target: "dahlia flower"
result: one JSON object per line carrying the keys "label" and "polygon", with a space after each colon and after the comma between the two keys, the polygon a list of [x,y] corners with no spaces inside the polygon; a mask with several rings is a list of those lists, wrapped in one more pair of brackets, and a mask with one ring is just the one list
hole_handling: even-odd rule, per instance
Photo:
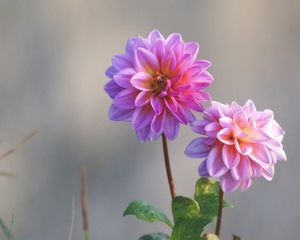
{"label": "dahlia flower", "polygon": [[283,138],[284,132],[280,125],[275,121],[271,110],[257,111],[253,102],[249,99],[243,107],[234,102],[230,105],[225,105],[218,102],[212,102],[212,106],[203,112],[203,120],[192,122],[192,130],[205,136],[193,140],[188,146],[185,152],[188,156],[196,158],[206,158],[200,165],[198,170],[200,175],[220,178],[220,183],[221,187],[224,192],[231,192],[240,187],[243,192],[248,189],[252,183],[253,179],[261,176],[270,181],[273,177],[274,173],[274,167],[277,161],[286,160],[286,156],[281,143]]}
{"label": "dahlia flower", "polygon": [[127,43],[125,53],[113,56],[112,65],[107,69],[106,74],[110,80],[105,86],[106,91],[113,100],[109,113],[110,119],[117,121],[128,121],[132,123],[132,127],[136,132],[138,137],[141,141],[154,140],[163,133],[169,140],[173,140],[176,136],[178,132],[180,124],[188,124],[195,120],[192,110],[199,112],[204,110],[202,102],[210,99],[209,94],[203,91],[211,82],[213,78],[207,69],[211,64],[208,60],[196,60],[199,48],[197,42],[184,42],[180,34],[174,33],[170,35],[165,39],[158,30],[153,30],[147,38],[139,37],[130,38]]}

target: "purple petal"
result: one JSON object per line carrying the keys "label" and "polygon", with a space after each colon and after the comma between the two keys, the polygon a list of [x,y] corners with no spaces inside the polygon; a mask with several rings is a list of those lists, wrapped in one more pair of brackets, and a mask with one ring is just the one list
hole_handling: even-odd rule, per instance
{"label": "purple petal", "polygon": [[130,82],[132,76],[136,73],[134,69],[132,68],[127,68],[123,69],[116,74],[114,75],[114,79],[119,86],[126,88],[131,88],[132,86]]}
{"label": "purple petal", "polygon": [[240,182],[236,180],[231,176],[230,172],[227,172],[225,175],[220,178],[220,185],[223,191],[226,192],[232,192],[234,191],[239,187],[240,183]]}
{"label": "purple petal", "polygon": [[144,107],[140,107],[136,109],[133,115],[132,120],[132,125],[133,129],[138,130],[143,128],[149,124],[152,120],[154,116],[155,113],[154,112],[151,108],[152,107],[145,106]]}
{"label": "purple petal", "polygon": [[253,151],[253,147],[250,143],[239,141],[239,140],[235,138],[234,140],[235,142],[235,146],[238,152],[244,155],[248,155]]}
{"label": "purple petal", "polygon": [[105,72],[106,76],[110,78],[111,79],[112,79],[114,75],[117,71],[113,66],[110,66]]}
{"label": "purple petal", "polygon": [[209,174],[207,170],[206,163],[207,161],[205,160],[201,162],[199,168],[198,166],[198,171],[199,175],[205,177],[209,177]]}
{"label": "purple petal", "polygon": [[123,90],[115,96],[114,101],[113,99],[113,104],[117,106],[118,108],[125,109],[131,109],[135,108],[135,99],[138,93],[135,89],[125,89]]}
{"label": "purple petal", "polygon": [[110,120],[119,121],[131,121],[134,110],[127,110],[118,108],[114,105],[112,104],[109,111],[109,116]]}
{"label": "purple petal", "polygon": [[173,72],[174,72],[177,66],[176,63],[176,59],[175,55],[173,51],[170,51],[167,56],[166,54],[162,60],[161,67],[161,68],[164,74],[168,76],[173,76]]}
{"label": "purple petal", "polygon": [[155,115],[152,121],[151,126],[151,130],[155,133],[160,134],[163,129],[163,127],[165,123],[166,115],[166,111],[163,111],[162,113],[158,115],[159,114],[155,114]]}
{"label": "purple petal", "polygon": [[250,187],[252,183],[252,179],[247,179],[249,180],[242,181],[240,187],[242,192],[244,192]]}
{"label": "purple petal", "polygon": [[166,105],[168,109],[172,112],[173,112],[177,111],[178,107],[178,104],[175,98],[171,96],[170,98],[170,96],[166,96],[164,99]]}
{"label": "purple petal", "polygon": [[133,66],[130,60],[127,55],[123,54],[118,54],[120,55],[115,55],[112,60],[113,67],[118,70],[125,68],[132,68]]}
{"label": "purple petal", "polygon": [[270,181],[272,180],[274,175],[275,171],[274,165],[269,166],[271,167],[265,169],[261,169],[262,173],[261,171],[263,177],[267,180]]}
{"label": "purple petal", "polygon": [[196,58],[199,50],[199,44],[196,42],[188,42],[184,44],[185,48],[185,53],[189,54],[192,56],[193,62]]}
{"label": "purple petal", "polygon": [[211,177],[219,177],[225,174],[228,170],[228,169],[224,164],[222,160],[222,145],[220,144],[218,144],[214,146],[210,152],[207,159],[207,169]]}
{"label": "purple petal", "polygon": [[111,98],[113,98],[120,92],[125,88],[120,87],[114,80],[110,80],[104,87],[104,90],[108,93]]}
{"label": "purple petal", "polygon": [[185,154],[190,157],[195,158],[203,158],[207,157],[211,148],[210,146],[204,143],[204,141],[208,138],[203,137],[199,137],[199,138],[194,139],[190,142],[185,151]]}
{"label": "purple petal", "polygon": [[165,101],[161,98],[161,97],[153,95],[152,96],[150,100],[151,105],[153,109],[157,114],[161,114],[164,108],[163,102]]}
{"label": "purple petal", "polygon": [[178,133],[179,129],[179,124],[177,120],[175,119],[173,115],[171,115],[167,110],[166,114],[166,118],[164,126],[164,133],[169,140],[174,140],[176,137]]}

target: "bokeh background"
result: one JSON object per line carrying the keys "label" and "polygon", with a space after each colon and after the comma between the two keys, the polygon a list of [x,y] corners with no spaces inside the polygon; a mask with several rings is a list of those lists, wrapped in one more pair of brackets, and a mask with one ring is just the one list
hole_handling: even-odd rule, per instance
{"label": "bokeh background", "polygon": [[[257,180],[246,193],[235,192],[226,196],[235,207],[224,212],[223,239],[231,239],[231,233],[241,235],[245,240],[268,240],[299,239],[300,212],[299,135],[299,99],[300,83],[299,79],[300,33],[300,2],[296,0],[277,1],[269,0],[234,1],[166,0],[162,1],[120,0],[54,0],[50,1],[28,0],[0,0],[0,128],[1,152],[7,150],[35,127],[41,132],[18,152],[0,162],[0,170],[12,172],[17,176],[12,179],[0,177],[0,215],[9,225],[14,215],[12,228],[17,240],[40,240],[67,239],[71,220],[73,195],[76,204],[74,240],[81,239],[80,190],[79,168],[82,163],[88,167],[90,224],[91,239],[115,240],[119,239],[134,240],[144,233],[156,231],[169,231],[161,224],[149,224],[138,221],[132,217],[122,218],[122,212],[132,199],[141,199],[149,201],[170,214],[170,198],[162,156],[161,141],[140,144],[128,123],[109,121],[107,112],[111,101],[102,89],[107,80],[103,72],[110,65],[112,56],[123,51],[127,37],[140,35],[146,36],[150,30],[156,28],[166,35],[175,32],[182,33],[184,40],[199,41],[201,48],[199,57],[211,60],[213,65],[210,71],[216,79],[210,89],[215,100],[229,103],[233,100],[243,103],[250,98],[254,100],[258,109],[271,108],[275,113],[276,119],[286,130],[284,144],[288,159],[288,163],[279,163],[276,167],[276,174],[273,181]],[[187,144],[196,135],[186,126],[181,128],[178,138],[169,144],[177,192],[183,195],[192,196],[195,182],[198,178],[196,169],[200,161],[186,157],[183,152]]]}

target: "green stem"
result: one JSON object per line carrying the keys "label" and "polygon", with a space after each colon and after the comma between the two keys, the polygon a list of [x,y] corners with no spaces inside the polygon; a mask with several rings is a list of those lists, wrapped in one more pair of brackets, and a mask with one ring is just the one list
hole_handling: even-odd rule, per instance
{"label": "green stem", "polygon": [[221,188],[220,186],[219,195],[219,202],[218,213],[216,226],[215,235],[220,236],[221,225],[222,219],[223,203],[224,193]]}
{"label": "green stem", "polygon": [[162,133],[162,138],[163,148],[165,164],[167,175],[170,191],[172,199],[174,199],[176,196],[175,187],[173,178],[171,169],[169,156],[168,152],[168,148],[166,136],[163,134]]}
{"label": "green stem", "polygon": [[81,206],[82,212],[83,230],[83,238],[84,240],[88,240],[90,239],[89,234],[88,214],[87,205],[87,174],[85,166],[82,166],[80,170],[81,176]]}

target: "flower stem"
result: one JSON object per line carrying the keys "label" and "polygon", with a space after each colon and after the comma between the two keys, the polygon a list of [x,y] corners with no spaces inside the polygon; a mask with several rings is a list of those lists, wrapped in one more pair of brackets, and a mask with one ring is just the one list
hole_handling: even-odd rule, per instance
{"label": "flower stem", "polygon": [[165,163],[166,169],[168,180],[170,191],[172,199],[174,199],[176,197],[174,181],[172,176],[172,172],[171,169],[169,156],[168,152],[168,148],[166,136],[163,134],[162,133],[162,138],[163,150]]}
{"label": "flower stem", "polygon": [[215,233],[218,237],[220,236],[221,224],[222,219],[223,203],[224,192],[222,190],[220,186],[219,195],[219,202],[218,213],[216,226]]}
{"label": "flower stem", "polygon": [[87,205],[87,174],[85,166],[81,166],[80,172],[81,176],[81,206],[82,212],[83,230],[83,238],[84,240],[88,240],[90,239],[89,234],[88,214]]}

